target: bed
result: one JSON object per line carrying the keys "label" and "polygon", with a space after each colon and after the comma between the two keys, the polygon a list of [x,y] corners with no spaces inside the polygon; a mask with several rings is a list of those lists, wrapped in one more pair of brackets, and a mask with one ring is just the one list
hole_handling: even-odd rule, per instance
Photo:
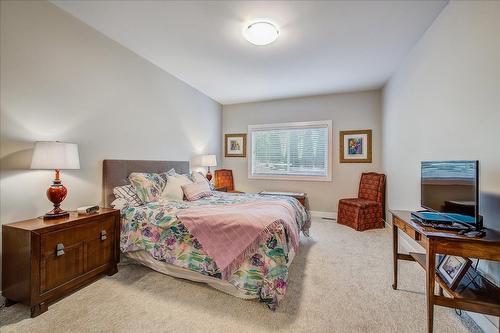
{"label": "bed", "polygon": [[[198,282],[202,282],[231,295],[245,299],[258,299],[274,311],[285,295],[288,279],[288,270],[298,248],[298,233],[302,232],[307,235],[310,225],[310,216],[306,209],[293,197],[263,196],[256,194],[234,194],[214,191],[213,195],[193,201],[160,200],[135,207],[127,206],[121,208],[121,228],[120,247],[124,255],[152,269],[165,274]],[[128,177],[133,172],[144,172],[161,173],[173,169],[179,174],[189,174],[189,162],[178,161],[103,160],[103,193],[105,206],[109,207],[115,198],[113,188],[128,184]],[[249,223],[259,231],[257,236],[245,229]],[[235,232],[229,241],[221,241],[226,229],[228,234]],[[241,240],[243,234],[248,234],[246,243]]]}

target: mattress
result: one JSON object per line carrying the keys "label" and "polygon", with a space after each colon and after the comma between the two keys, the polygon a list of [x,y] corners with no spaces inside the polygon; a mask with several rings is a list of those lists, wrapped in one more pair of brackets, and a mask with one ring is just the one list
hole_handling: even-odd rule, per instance
{"label": "mattress", "polygon": [[261,196],[253,194],[232,194],[217,192],[213,196],[192,202],[176,201],[156,202],[137,207],[126,207],[122,208],[121,249],[127,256],[156,271],[177,277],[208,284],[212,287],[234,296],[246,299],[258,298],[272,309],[276,308],[285,295],[288,278],[288,269],[293,260],[295,253],[285,226],[278,225],[269,236],[262,240],[253,252],[227,276],[223,277],[214,259],[205,250],[203,246],[189,231],[177,217],[178,210],[207,205],[217,205],[222,206],[257,200],[272,200],[284,201],[293,207],[292,213],[297,229],[307,233],[310,221],[310,216],[303,206],[294,198],[286,197]]}
{"label": "mattress", "polygon": [[[163,262],[155,259],[145,250],[140,250],[138,251],[128,252],[123,255],[137,262],[158,272],[171,276],[196,282],[204,283],[215,289],[236,297],[244,299],[254,299],[258,298],[258,295],[248,295],[243,291],[237,288],[232,284],[224,280],[200,274],[194,271]],[[295,253],[292,248],[290,255],[289,265],[293,260]]]}

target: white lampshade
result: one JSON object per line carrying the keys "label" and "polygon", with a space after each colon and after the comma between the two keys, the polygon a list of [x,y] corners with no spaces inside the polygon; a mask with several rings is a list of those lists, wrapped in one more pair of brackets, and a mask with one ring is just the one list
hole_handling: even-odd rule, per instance
{"label": "white lampshade", "polygon": [[78,150],[78,145],[73,143],[67,143],[55,141],[48,142],[46,141],[35,142],[31,165],[31,169],[80,169],[80,166]]}
{"label": "white lampshade", "polygon": [[200,165],[203,166],[208,167],[212,167],[217,166],[216,157],[216,155],[201,155],[200,158]]}

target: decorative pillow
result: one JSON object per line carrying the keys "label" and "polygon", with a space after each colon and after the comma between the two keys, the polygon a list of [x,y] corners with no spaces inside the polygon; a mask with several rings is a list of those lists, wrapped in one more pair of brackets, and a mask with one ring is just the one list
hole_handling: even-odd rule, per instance
{"label": "decorative pillow", "polygon": [[158,201],[163,190],[165,186],[165,180],[159,174],[155,173],[130,173],[129,179],[142,203],[146,203],[156,201]]}
{"label": "decorative pillow", "polygon": [[174,176],[167,176],[167,183],[161,194],[161,198],[169,200],[175,200],[182,201],[184,193],[181,186],[194,183],[185,175],[181,175],[177,174]]}
{"label": "decorative pillow", "polygon": [[113,193],[117,199],[123,199],[129,202],[129,206],[136,207],[142,205],[142,200],[138,197],[137,193],[132,185],[125,185],[123,186],[118,186],[113,189]]}
{"label": "decorative pillow", "polygon": [[163,173],[167,176],[174,176],[178,174],[176,173],[175,169],[171,168],[173,169],[171,169],[165,173]]}
{"label": "decorative pillow", "polygon": [[183,185],[181,186],[184,194],[186,196],[187,200],[192,201],[200,199],[204,197],[210,196],[212,195],[212,191],[211,191],[207,181],[203,181],[203,182],[194,183]]}
{"label": "decorative pillow", "polygon": [[111,207],[117,209],[121,210],[122,209],[127,206],[130,207],[130,202],[123,198],[117,198],[111,203]]}
{"label": "decorative pillow", "polygon": [[195,183],[202,182],[206,182],[209,186],[212,191],[216,189],[215,188],[213,184],[200,172],[192,172],[191,175],[191,180]]}

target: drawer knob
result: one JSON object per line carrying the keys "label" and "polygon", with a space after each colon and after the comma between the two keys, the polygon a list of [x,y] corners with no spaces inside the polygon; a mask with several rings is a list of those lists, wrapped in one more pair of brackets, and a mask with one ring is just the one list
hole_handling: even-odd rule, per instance
{"label": "drawer knob", "polygon": [[64,245],[61,243],[60,243],[56,245],[56,256],[60,256],[65,254],[64,249]]}
{"label": "drawer knob", "polygon": [[100,234],[100,238],[102,241],[106,239],[107,239],[107,234],[106,230],[102,230]]}

